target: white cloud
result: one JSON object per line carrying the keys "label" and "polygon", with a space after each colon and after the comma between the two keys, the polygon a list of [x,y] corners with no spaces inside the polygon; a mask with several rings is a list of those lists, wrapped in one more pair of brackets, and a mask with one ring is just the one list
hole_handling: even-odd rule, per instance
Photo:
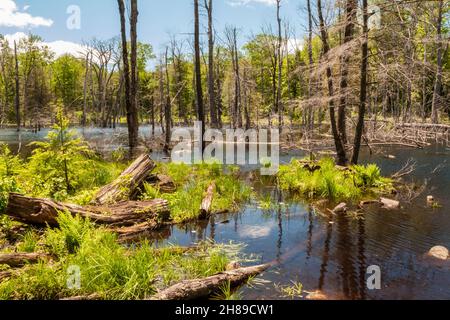
{"label": "white cloud", "polygon": [[[77,43],[59,40],[60,41],[46,42],[42,42],[38,44],[42,46],[47,46],[51,51],[55,53],[56,58],[60,57],[66,54],[70,54],[76,57],[82,57],[84,53],[87,47]],[[18,32],[14,34],[5,35],[5,38],[8,42],[11,47],[15,46],[14,45],[14,41],[19,42],[20,40],[28,37],[28,35],[22,32]]]}
{"label": "white cloud", "polygon": [[228,0],[228,4],[234,7],[237,6],[246,6],[252,4],[261,4],[269,6],[274,5],[276,4],[276,0]]}
{"label": "white cloud", "polygon": [[0,26],[3,27],[31,28],[40,26],[49,27],[53,25],[53,20],[37,16],[33,16],[30,14],[25,12],[30,6],[25,6],[22,12],[19,10],[14,0],[0,0]]}

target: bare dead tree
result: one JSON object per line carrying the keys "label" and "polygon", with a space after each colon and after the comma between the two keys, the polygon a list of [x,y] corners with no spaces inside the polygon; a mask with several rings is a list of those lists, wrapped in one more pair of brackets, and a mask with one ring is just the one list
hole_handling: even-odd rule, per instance
{"label": "bare dead tree", "polygon": [[351,159],[352,164],[358,164],[359,156],[365,121],[365,116],[367,101],[367,80],[368,58],[369,51],[368,48],[368,35],[369,31],[368,26],[369,15],[368,10],[368,0],[363,0],[363,31],[364,37],[362,47],[361,74],[360,100],[358,121],[355,134],[354,146],[352,160]]}
{"label": "bare dead tree", "polygon": [[[336,122],[334,95],[333,75],[331,66],[328,63],[326,67],[326,72],[328,87],[329,102],[328,103],[330,116],[330,120],[332,131],[334,141],[337,153],[337,161],[339,165],[346,165],[348,161],[345,148],[340,138]],[[330,50],[328,35],[328,31],[326,26],[322,11],[322,0],[317,0],[318,18],[319,16],[320,30],[321,38],[323,46],[323,55],[326,57]]]}
{"label": "bare dead tree", "polygon": [[203,151],[205,147],[204,141],[205,125],[205,120],[204,107],[202,87],[201,66],[200,38],[200,33],[199,4],[198,0],[194,0],[194,12],[195,22],[194,41],[195,63],[195,81],[197,108],[197,118],[199,122],[201,122],[202,129],[201,131],[200,144]]}

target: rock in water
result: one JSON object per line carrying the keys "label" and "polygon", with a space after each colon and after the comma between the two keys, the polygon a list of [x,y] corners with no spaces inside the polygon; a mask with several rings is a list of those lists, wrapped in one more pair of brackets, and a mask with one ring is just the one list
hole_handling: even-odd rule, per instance
{"label": "rock in water", "polygon": [[428,253],[429,256],[439,260],[447,260],[449,257],[449,252],[447,248],[442,246],[436,246],[431,249],[430,250]]}
{"label": "rock in water", "polygon": [[384,208],[389,210],[398,209],[400,208],[400,202],[395,200],[385,198],[381,198],[380,201],[382,203],[383,207]]}
{"label": "rock in water", "polygon": [[347,204],[345,203],[341,203],[336,207],[334,208],[333,213],[339,214],[340,213],[346,213],[348,208],[347,209]]}

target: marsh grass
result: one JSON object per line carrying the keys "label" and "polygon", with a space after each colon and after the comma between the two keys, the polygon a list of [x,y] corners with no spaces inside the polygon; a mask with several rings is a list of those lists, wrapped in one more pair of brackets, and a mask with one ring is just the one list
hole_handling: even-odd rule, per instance
{"label": "marsh grass", "polygon": [[145,192],[142,199],[149,200],[149,199],[162,198],[169,201],[171,212],[171,217],[174,222],[179,223],[197,219],[200,213],[200,207],[206,191],[209,186],[214,182],[216,186],[212,207],[212,212],[229,211],[237,211],[243,203],[250,200],[253,194],[252,189],[239,180],[239,172],[233,167],[228,167],[224,168],[220,165],[216,164],[204,164],[192,166],[171,163],[169,164],[159,164],[157,172],[170,176],[173,180],[177,188],[176,192],[169,194],[162,193],[159,189],[147,184],[145,187]]}
{"label": "marsh grass", "polygon": [[294,159],[291,164],[287,165],[281,166],[279,176],[280,187],[284,190],[290,191],[296,194],[309,199],[325,198],[334,201],[353,200],[357,200],[364,196],[371,195],[377,195],[393,191],[393,185],[392,180],[382,177],[380,169],[376,165],[360,166],[353,166],[346,170],[338,169],[331,158],[326,158],[319,161],[317,165],[319,169],[314,171],[305,168],[304,163]]}
{"label": "marsh grass", "polygon": [[[235,261],[240,255],[240,246],[231,244],[227,245],[218,245],[211,243],[202,243],[197,250],[188,254],[169,248],[155,248],[146,241],[133,249],[127,248],[119,244],[116,235],[105,230],[94,226],[90,221],[75,217],[62,212],[59,219],[60,228],[47,231],[43,236],[43,241],[47,249],[54,257],[52,263],[42,263],[26,266],[19,275],[0,284],[0,299],[57,299],[73,296],[97,294],[104,299],[122,300],[141,299],[151,296],[159,290],[183,280],[210,276],[225,270],[227,264],[231,261]],[[80,269],[81,281],[81,286],[80,290],[69,289],[67,283],[69,276],[68,271],[70,266],[76,266]]]}
{"label": "marsh grass", "polygon": [[299,282],[291,281],[291,285],[289,286],[284,286],[276,285],[277,290],[281,293],[283,297],[292,299],[301,298],[303,294],[303,284]]}

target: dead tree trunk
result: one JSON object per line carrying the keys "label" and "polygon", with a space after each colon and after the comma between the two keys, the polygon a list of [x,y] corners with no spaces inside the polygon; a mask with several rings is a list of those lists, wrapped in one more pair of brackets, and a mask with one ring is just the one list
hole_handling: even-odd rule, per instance
{"label": "dead tree trunk", "polygon": [[[329,108],[331,127],[337,153],[338,159],[338,164],[343,166],[347,165],[347,157],[345,148],[340,138],[337,126],[335,113],[334,90],[332,73],[332,69],[328,62],[326,70],[328,86],[329,104]],[[322,11],[322,0],[317,0],[318,13],[320,25],[320,30],[321,38],[323,45],[323,54],[326,58],[330,50],[328,35],[328,33]]]}
{"label": "dead tree trunk", "polygon": [[216,187],[215,183],[212,183],[208,188],[206,194],[206,195],[202,202],[200,210],[200,219],[207,219],[209,216],[211,212],[211,208],[214,196],[215,189]]}
{"label": "dead tree trunk", "polygon": [[195,82],[197,106],[197,118],[200,123],[201,121],[201,133],[200,142],[202,153],[205,148],[204,136],[205,130],[205,120],[204,107],[202,85],[201,64],[200,41],[200,26],[199,9],[199,5],[198,0],[194,0],[195,31],[194,34],[195,67]]}
{"label": "dead tree trunk", "polygon": [[41,260],[44,260],[50,257],[46,254],[36,253],[13,253],[11,254],[0,254],[0,265],[6,265],[14,268],[19,267],[25,266],[27,264],[33,264],[37,263]]}
{"label": "dead tree trunk", "polygon": [[441,98],[440,96],[442,88],[443,68],[443,60],[442,37],[442,31],[443,13],[444,1],[440,0],[439,3],[437,26],[438,47],[437,56],[437,70],[435,83],[433,95],[432,110],[432,123],[436,124],[439,123],[439,103]]}
{"label": "dead tree trunk", "polygon": [[81,206],[70,204],[59,203],[49,199],[32,198],[12,193],[9,197],[8,205],[5,214],[17,221],[32,225],[43,226],[48,225],[52,227],[58,226],[57,218],[61,212],[69,212],[71,215],[89,219],[97,224],[108,225],[113,227],[130,226],[151,221],[160,221],[168,218],[168,202],[165,200],[157,199],[149,201],[135,202],[136,201],[121,202],[113,205],[105,206]]}
{"label": "dead tree trunk", "polygon": [[[346,109],[348,92],[348,75],[349,65],[351,53],[350,48],[344,48],[344,52],[341,58],[341,68],[340,91],[340,96],[341,94],[338,110],[338,127],[339,135],[343,145],[347,144],[348,141],[346,129],[346,119],[347,113]],[[356,14],[356,0],[347,0],[346,7],[345,23],[344,40],[344,46],[349,44],[352,41],[353,37],[354,22]]]}
{"label": "dead tree trunk", "polygon": [[361,78],[360,101],[358,121],[355,134],[354,147],[352,159],[352,164],[356,164],[358,163],[364,126],[364,122],[366,109],[367,99],[367,80],[368,58],[368,21],[369,17],[368,8],[368,0],[363,0],[363,26],[364,38],[362,46]]}
{"label": "dead tree trunk", "polygon": [[148,155],[142,155],[127,168],[116,180],[100,189],[95,197],[93,204],[96,205],[102,205],[114,203],[135,198],[141,186],[150,176],[155,167],[155,164]]}
{"label": "dead tree trunk", "polygon": [[17,51],[17,45],[15,41],[14,42],[14,49],[15,69],[15,109],[16,117],[17,131],[20,131],[21,127],[20,105],[20,92],[19,71],[19,65]]}
{"label": "dead tree trunk", "polygon": [[276,98],[276,103],[278,114],[278,120],[279,130],[281,133],[283,126],[283,112],[284,114],[282,103],[282,70],[283,66],[282,45],[282,38],[281,19],[280,14],[281,0],[276,0],[277,10],[278,37],[277,47],[278,63],[278,78]]}
{"label": "dead tree trunk", "polygon": [[209,100],[210,108],[211,126],[214,128],[218,127],[217,112],[217,107],[215,95],[215,87],[214,56],[214,39],[213,16],[213,0],[205,0],[205,7],[207,11],[208,15],[208,84]]}
{"label": "dead tree trunk", "polygon": [[272,265],[268,264],[236,269],[231,271],[227,271],[207,278],[194,280],[184,281],[168,288],[151,297],[151,300],[192,300],[210,297],[212,294],[220,292],[220,287],[228,283],[230,284],[232,288],[236,288],[246,282],[250,278],[260,274],[267,270]]}

